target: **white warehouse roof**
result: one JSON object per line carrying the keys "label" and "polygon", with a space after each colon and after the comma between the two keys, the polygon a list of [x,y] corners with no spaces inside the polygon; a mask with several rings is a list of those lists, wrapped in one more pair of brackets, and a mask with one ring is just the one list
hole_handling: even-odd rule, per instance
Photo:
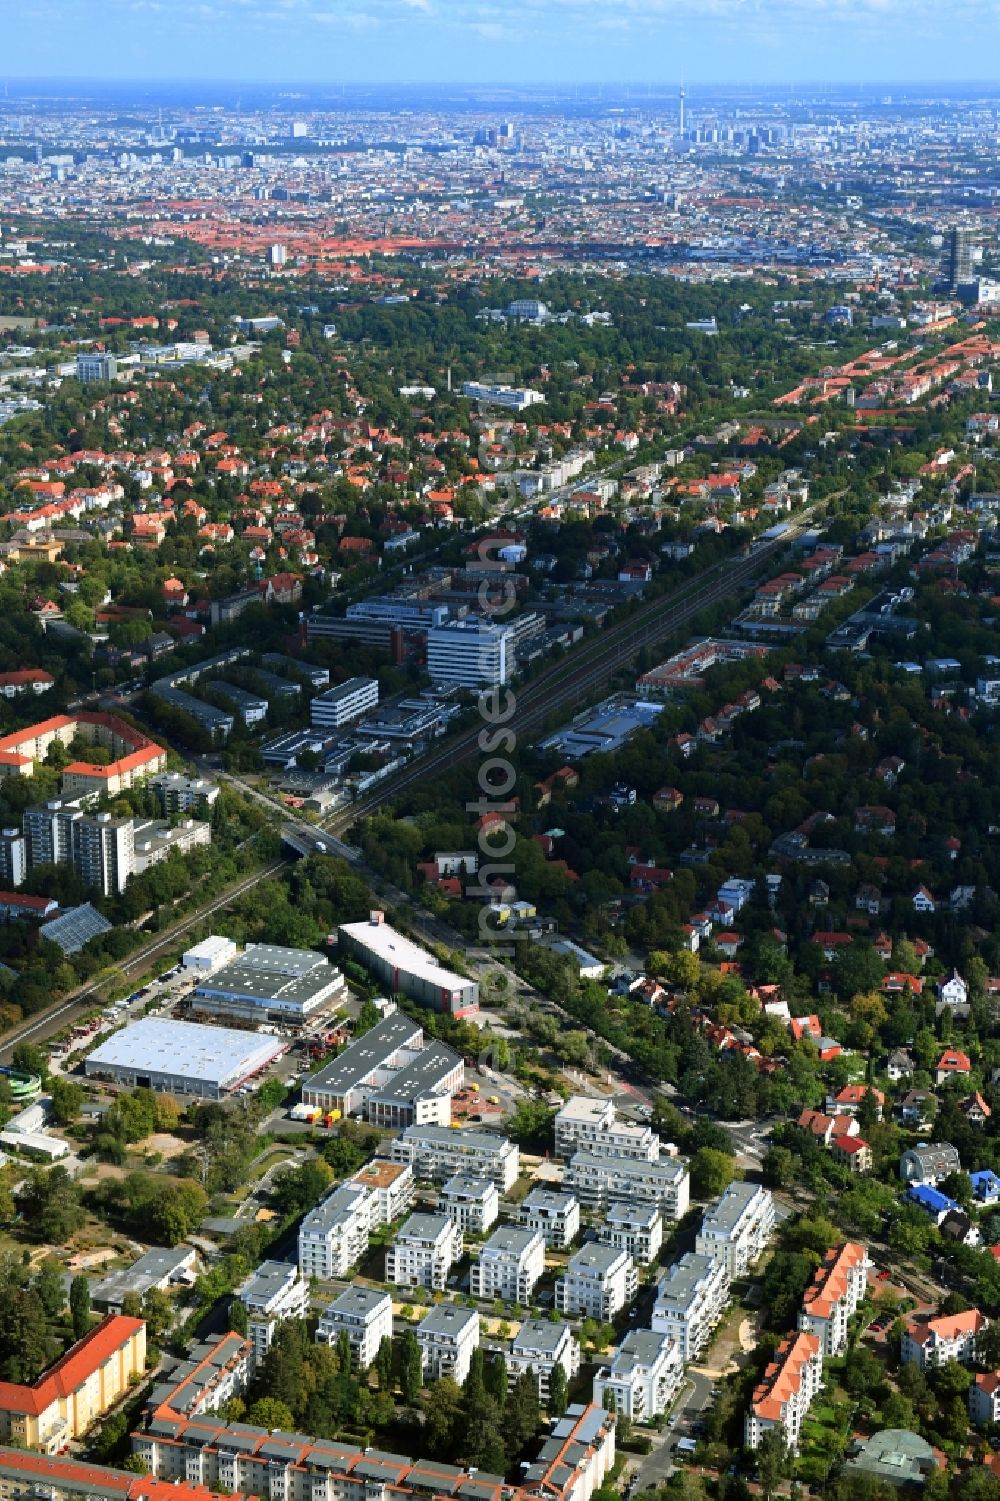
{"label": "white warehouse roof", "polygon": [[112,1069],[122,1069],[145,1074],[189,1078],[223,1088],[261,1069],[284,1051],[286,1043],[279,1038],[195,1023],[156,1018],[144,1018],[117,1032],[88,1056],[85,1067],[88,1073]]}

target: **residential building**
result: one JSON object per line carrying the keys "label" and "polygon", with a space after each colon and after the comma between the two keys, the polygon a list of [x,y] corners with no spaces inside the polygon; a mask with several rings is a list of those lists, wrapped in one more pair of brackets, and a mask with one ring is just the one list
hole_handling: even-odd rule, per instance
{"label": "residential building", "polygon": [[532,1290],[543,1274],[545,1265],[545,1241],[540,1233],[521,1226],[502,1226],[496,1229],[482,1248],[478,1259],[471,1268],[470,1289],[472,1296],[486,1300],[500,1300],[510,1303],[526,1304],[530,1302]]}
{"label": "residential building", "polygon": [[93,1424],[129,1392],[132,1383],[143,1375],[146,1355],[146,1324],[140,1319],[111,1314],[95,1327],[31,1384],[0,1382],[0,1440],[20,1448],[40,1450],[47,1454],[56,1454],[87,1432]]}
{"label": "residential building", "polygon": [[439,1196],[438,1208],[452,1218],[465,1235],[485,1233],[498,1220],[500,1199],[498,1188],[492,1180],[467,1174],[457,1174],[444,1185]]}
{"label": "residential building", "polygon": [[803,1296],[803,1303],[798,1316],[798,1329],[818,1336],[825,1357],[837,1357],[847,1348],[848,1326],[866,1292],[868,1277],[873,1265],[864,1246],[850,1242],[828,1251]]}
{"label": "residential building", "polygon": [[577,1096],[567,1101],[555,1117],[555,1155],[567,1160],[580,1150],[608,1157],[624,1157],[652,1163],[659,1161],[660,1141],[650,1127],[619,1121],[614,1101]]}
{"label": "residential building", "polygon": [[683,1378],[683,1363],[676,1343],[669,1335],[644,1329],[633,1329],[626,1334],[617,1349],[610,1366],[602,1368],[594,1379],[593,1393],[595,1402],[606,1406],[609,1395],[614,1398],[614,1411],[633,1421],[648,1422],[664,1413],[674,1398]]}
{"label": "residential building", "polygon": [[159,798],[166,814],[197,812],[204,815],[213,807],[220,793],[219,785],[206,779],[186,776],[179,772],[168,772],[152,778],[149,785]]}
{"label": "residential building", "polygon": [[961,1171],[961,1161],[957,1150],[951,1143],[943,1142],[915,1146],[903,1152],[900,1161],[899,1173],[902,1180],[912,1185],[935,1185],[950,1174]]}
{"label": "residential building", "polygon": [[580,1369],[580,1345],[569,1324],[544,1319],[525,1319],[520,1325],[507,1356],[508,1381],[511,1386],[522,1373],[530,1372],[537,1377],[539,1398],[543,1405],[547,1402],[550,1391],[550,1378],[556,1364],[562,1364],[568,1384],[574,1379]]}
{"label": "residential building", "polygon": [[566,1249],[580,1232],[580,1203],[573,1194],[537,1186],[531,1190],[522,1202],[520,1208],[520,1221],[524,1226],[541,1233],[548,1249]]}
{"label": "residential building", "polygon": [[250,1384],[254,1373],[254,1356],[251,1342],[233,1330],[214,1335],[189,1347],[187,1358],[171,1364],[150,1391],[146,1403],[146,1411],[150,1412],[165,1403],[189,1417],[218,1412],[234,1397],[241,1396]]}
{"label": "residential building", "polygon": [[371,1230],[393,1222],[407,1212],[413,1201],[415,1190],[415,1181],[412,1169],[407,1164],[391,1162],[382,1158],[375,1158],[358,1170],[348,1182],[352,1185],[369,1191],[375,1196],[371,1208]]}
{"label": "residential building", "polygon": [[383,1340],[392,1340],[393,1328],[392,1300],[389,1294],[360,1284],[352,1284],[327,1306],[320,1318],[316,1333],[316,1341],[334,1345],[342,1332],[346,1332],[350,1343],[353,1365],[360,1372],[366,1371],[373,1363]]}
{"label": "residential building", "polygon": [[606,1324],[635,1297],[637,1286],[637,1273],[632,1259],[626,1252],[592,1241],[571,1255],[565,1274],[556,1281],[555,1306],[562,1313],[583,1318],[590,1317]]}
{"label": "residential building", "polygon": [[954,1361],[969,1365],[976,1359],[976,1340],[989,1322],[979,1310],[971,1309],[959,1314],[915,1318],[908,1323],[902,1336],[900,1358],[903,1363],[916,1363],[923,1370],[933,1369]]}
{"label": "residential building", "polygon": [[706,1210],[696,1240],[695,1249],[698,1254],[715,1257],[723,1262],[730,1279],[746,1276],[766,1248],[775,1223],[773,1198],[769,1190],[753,1183],[740,1181],[730,1184],[717,1203]]}
{"label": "residential building", "polygon": [[797,1448],[802,1422],[812,1401],[822,1385],[822,1349],[817,1336],[800,1332],[789,1335],[781,1342],[755,1391],[745,1422],[745,1442],[749,1448],[758,1449],[766,1432],[777,1429],[783,1432],[787,1447],[794,1452]]}
{"label": "residential building", "polygon": [[410,1126],[391,1145],[392,1160],[409,1164],[418,1180],[444,1182],[457,1173],[464,1172],[492,1178],[502,1194],[509,1192],[518,1178],[519,1153],[516,1145],[505,1138],[486,1131],[464,1129],[457,1131],[438,1126]]}
{"label": "residential building", "polygon": [[695,1252],[688,1252],[669,1267],[658,1283],[651,1324],[654,1331],[670,1335],[676,1341],[682,1360],[685,1364],[696,1358],[707,1342],[726,1308],[730,1291],[730,1279],[724,1261]]}
{"label": "residential building", "polygon": [[473,1352],[480,1344],[480,1317],[475,1310],[448,1303],[443,1303],[431,1308],[414,1331],[420,1348],[423,1379],[426,1384],[449,1376],[460,1384],[464,1382],[469,1372]]}
{"label": "residential building", "polygon": [[991,1373],[974,1375],[968,1396],[969,1415],[972,1422],[979,1426],[991,1426],[1000,1423],[1000,1371]]}
{"label": "residential building", "polygon": [[248,1336],[253,1347],[255,1362],[259,1364],[269,1349],[278,1323],[289,1318],[300,1319],[306,1317],[309,1301],[308,1282],[295,1264],[265,1259],[237,1289],[237,1294],[248,1314]]}
{"label": "residential building", "polygon": [[637,1265],[648,1265],[656,1259],[662,1244],[663,1234],[662,1216],[656,1204],[636,1204],[620,1203],[609,1206],[599,1232],[599,1238],[604,1243],[626,1252]]}
{"label": "residential building", "polygon": [[105,896],[121,894],[135,868],[134,831],[133,819],[126,817],[114,817],[106,811],[93,816],[85,813],[79,801],[63,802],[60,798],[43,805],[25,809],[22,824],[29,865],[33,867],[45,864],[71,864],[86,884],[97,888]]}
{"label": "residential building", "polygon": [[301,1223],[298,1238],[299,1267],[304,1278],[322,1281],[345,1277],[352,1266],[356,1265],[367,1250],[370,1230],[377,1221],[377,1195],[373,1188],[348,1181],[338,1186],[312,1210],[307,1213]]}
{"label": "residential building", "polygon": [[585,1206],[602,1209],[612,1202],[652,1202],[658,1206],[665,1222],[682,1219],[689,1206],[690,1182],[687,1164],[678,1158],[662,1158],[657,1163],[624,1158],[612,1159],[579,1150],[571,1159],[564,1175],[563,1186],[574,1193]]}
{"label": "residential building", "polygon": [[434,1291],[445,1291],[450,1268],[462,1253],[462,1233],[450,1218],[444,1215],[413,1213],[403,1224],[393,1244],[386,1253],[386,1280],[398,1286],[422,1286]]}
{"label": "residential building", "polygon": [[99,1311],[109,1313],[121,1313],[124,1301],[130,1295],[142,1300],[151,1290],[165,1291],[172,1286],[194,1283],[195,1276],[196,1252],[192,1246],[182,1245],[174,1248],[155,1247],[145,1253],[129,1267],[113,1271],[96,1284],[91,1285],[91,1306]]}

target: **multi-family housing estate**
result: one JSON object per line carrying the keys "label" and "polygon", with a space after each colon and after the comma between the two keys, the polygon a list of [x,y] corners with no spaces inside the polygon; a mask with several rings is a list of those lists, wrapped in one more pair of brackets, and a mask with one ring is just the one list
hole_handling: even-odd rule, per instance
{"label": "multi-family housing estate", "polygon": [[660,1154],[660,1141],[650,1127],[620,1121],[613,1101],[574,1095],[558,1112],[555,1119],[555,1150],[557,1156],[567,1160],[579,1151],[595,1152],[608,1157],[624,1157],[646,1162],[657,1162]]}
{"label": "multi-family housing estate", "polygon": [[439,1209],[453,1219],[465,1235],[485,1233],[498,1219],[500,1199],[499,1191],[492,1179],[476,1177],[469,1174],[455,1174],[442,1188],[438,1203]]}
{"label": "multi-family housing estate", "polygon": [[775,1224],[773,1199],[769,1189],[741,1180],[730,1185],[715,1205],[706,1210],[696,1240],[696,1252],[724,1261],[730,1279],[745,1276],[765,1249]]}
{"label": "multi-family housing estate", "polygon": [[443,1183],[459,1172],[492,1178],[501,1194],[508,1192],[517,1180],[519,1161],[518,1147],[507,1139],[485,1131],[470,1130],[452,1131],[448,1127],[412,1125],[392,1142],[391,1156],[394,1161],[409,1164],[418,1179]]}
{"label": "multi-family housing estate", "polygon": [[304,1217],[299,1229],[298,1242],[299,1267],[304,1277],[327,1281],[337,1277],[344,1277],[366,1252],[378,1198],[374,1189],[349,1181],[341,1184]]}
{"label": "multi-family housing estate", "polygon": [[580,1345],[570,1326],[565,1323],[539,1319],[525,1319],[513,1339],[507,1359],[508,1380],[511,1385],[523,1372],[530,1372],[536,1376],[540,1401],[544,1404],[549,1399],[551,1374],[556,1364],[562,1365],[569,1384],[580,1369]]}
{"label": "multi-family housing estate", "polygon": [[958,1314],[915,1318],[906,1325],[901,1342],[901,1360],[905,1363],[916,1363],[923,1370],[933,1369],[954,1361],[967,1365],[975,1359],[977,1338],[988,1325],[986,1317],[975,1308]]}
{"label": "multi-family housing estate", "polygon": [[451,1219],[444,1215],[413,1213],[404,1223],[386,1254],[386,1280],[398,1286],[420,1286],[436,1291],[446,1291],[448,1275],[452,1266],[461,1256],[463,1242],[462,1233]]}
{"label": "multi-family housing estate", "polygon": [[287,1318],[305,1318],[308,1307],[308,1283],[295,1264],[265,1259],[236,1291],[247,1312],[248,1334],[253,1347],[255,1360],[259,1363],[270,1348],[277,1325]]}
{"label": "multi-family housing estate", "polygon": [[629,1330],[621,1341],[609,1366],[602,1368],[594,1380],[594,1401],[607,1406],[609,1396],[614,1397],[614,1411],[634,1421],[649,1421],[665,1412],[677,1391],[683,1376],[683,1363],[676,1343],[669,1335],[644,1329]]}
{"label": "multi-family housing estate", "polygon": [[626,1252],[598,1242],[590,1242],[571,1256],[565,1274],[557,1280],[555,1291],[555,1306],[565,1314],[608,1322],[636,1295],[637,1273],[632,1259]]}
{"label": "multi-family housing estate", "polygon": [[803,1296],[803,1304],[798,1317],[798,1329],[815,1335],[819,1338],[824,1357],[837,1357],[847,1348],[848,1323],[864,1297],[872,1264],[865,1247],[857,1243],[848,1243],[828,1251]]}
{"label": "multi-family housing estate", "polygon": [[389,1294],[360,1284],[352,1284],[325,1308],[320,1318],[316,1333],[317,1342],[334,1345],[342,1333],[346,1333],[350,1344],[353,1366],[362,1373],[373,1363],[384,1339],[392,1340],[393,1326],[392,1300]]}
{"label": "multi-family housing estate", "polygon": [[408,1210],[413,1201],[415,1190],[415,1181],[412,1169],[405,1164],[376,1157],[360,1168],[348,1182],[352,1185],[367,1190],[374,1195],[371,1205],[371,1229],[389,1224],[398,1219]]}
{"label": "multi-family housing estate", "polygon": [[690,1182],[687,1164],[678,1158],[662,1158],[658,1161],[606,1157],[595,1153],[577,1151],[567,1165],[563,1183],[564,1188],[571,1191],[588,1207],[603,1209],[615,1202],[655,1203],[659,1208],[665,1222],[683,1218],[689,1208]]}
{"label": "multi-family housing estate", "polygon": [[522,1226],[502,1226],[495,1230],[483,1247],[470,1272],[470,1289],[473,1297],[526,1305],[530,1301],[532,1290],[543,1274],[545,1265],[545,1243],[541,1233]]}
{"label": "multi-family housing estate", "polygon": [[725,1309],[729,1297],[730,1279],[724,1262],[712,1256],[689,1252],[669,1267],[658,1283],[651,1326],[655,1332],[668,1335],[676,1342],[682,1361],[687,1364],[701,1352]]}
{"label": "multi-family housing estate", "polygon": [[748,1447],[757,1449],[768,1431],[778,1429],[782,1431],[788,1448],[794,1451],[797,1447],[803,1419],[822,1382],[822,1348],[817,1335],[804,1332],[791,1333],[781,1342],[755,1391],[745,1419],[745,1441]]}
{"label": "multi-family housing estate", "polygon": [[656,1204],[618,1204],[610,1205],[600,1226],[599,1237],[606,1244],[627,1252],[638,1265],[647,1265],[654,1261],[662,1245],[663,1231],[662,1217]]}
{"label": "multi-family housing estate", "polygon": [[580,1231],[580,1203],[573,1194],[539,1186],[532,1189],[522,1202],[520,1208],[520,1220],[523,1225],[540,1233],[549,1249],[564,1249],[570,1245]]}
{"label": "multi-family housing estate", "polygon": [[461,1384],[468,1375],[473,1353],[480,1343],[480,1320],[477,1311],[454,1304],[443,1303],[429,1310],[416,1329],[416,1337],[420,1347],[423,1378],[425,1382],[437,1381],[447,1376]]}
{"label": "multi-family housing estate", "polygon": [[56,1455],[81,1436],[129,1391],[134,1380],[142,1376],[145,1367],[146,1327],[143,1320],[119,1315],[110,1315],[70,1348],[68,1352],[32,1384],[0,1382],[0,1439],[7,1443]]}

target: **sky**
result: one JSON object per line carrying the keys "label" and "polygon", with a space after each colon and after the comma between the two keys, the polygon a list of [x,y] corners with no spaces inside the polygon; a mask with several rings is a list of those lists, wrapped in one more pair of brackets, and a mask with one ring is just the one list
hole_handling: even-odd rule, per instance
{"label": "sky", "polygon": [[959,7],[942,0],[0,0],[0,79],[208,80],[283,83],[626,83],[636,87],[678,81],[766,83],[831,82],[917,83],[997,78],[1000,58],[1000,0]]}

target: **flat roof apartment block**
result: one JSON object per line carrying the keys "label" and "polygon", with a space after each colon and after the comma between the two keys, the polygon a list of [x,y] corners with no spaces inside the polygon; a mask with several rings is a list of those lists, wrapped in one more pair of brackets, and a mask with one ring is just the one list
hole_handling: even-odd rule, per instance
{"label": "flat roof apartment block", "polygon": [[579,1151],[587,1151],[606,1156],[632,1158],[640,1161],[657,1162],[660,1155],[659,1139],[649,1126],[637,1125],[619,1120],[613,1101],[574,1096],[560,1109],[555,1120],[555,1138],[556,1154],[566,1160]]}
{"label": "flat roof apartment block", "polygon": [[316,1334],[316,1341],[333,1345],[342,1332],[346,1332],[350,1343],[353,1363],[357,1370],[365,1372],[374,1361],[384,1338],[391,1340],[393,1329],[392,1299],[388,1293],[359,1284],[352,1284],[326,1307],[319,1321]]}
{"label": "flat roof apartment block", "polygon": [[421,1360],[424,1382],[432,1382],[449,1376],[460,1384],[468,1377],[473,1352],[480,1344],[480,1318],[476,1311],[453,1304],[443,1303],[429,1310],[415,1331],[421,1354]]}
{"label": "flat roof apartment block", "polygon": [[634,1298],[637,1290],[637,1273],[631,1257],[625,1252],[598,1242],[592,1242],[584,1246],[571,1257],[565,1273],[556,1283],[555,1296],[556,1307],[565,1314],[592,1318],[607,1323]]}
{"label": "flat roof apartment block", "polygon": [[410,1126],[391,1145],[392,1160],[410,1164],[418,1180],[444,1182],[459,1172],[492,1178],[501,1194],[508,1192],[517,1180],[519,1165],[519,1151],[516,1145],[504,1137],[488,1132],[465,1128],[454,1130],[439,1126]]}
{"label": "flat roof apartment block", "polygon": [[665,1222],[682,1219],[689,1207],[690,1183],[687,1165],[682,1159],[666,1157],[655,1163],[625,1158],[610,1158],[578,1150],[571,1159],[564,1174],[564,1187],[576,1194],[584,1205],[595,1208],[605,1208],[612,1202],[648,1202],[658,1205]]}
{"label": "flat roof apartment block", "polygon": [[545,1241],[539,1233],[523,1227],[502,1226],[495,1230],[481,1250],[478,1260],[473,1264],[470,1274],[470,1289],[472,1296],[486,1300],[501,1300],[512,1303],[528,1304],[532,1291],[545,1271]]}
{"label": "flat roof apartment block", "polygon": [[527,1372],[536,1376],[540,1401],[546,1402],[550,1393],[550,1378],[556,1364],[562,1364],[568,1384],[578,1374],[580,1366],[580,1345],[569,1324],[545,1319],[525,1319],[521,1324],[513,1340],[507,1358],[508,1385],[512,1386],[519,1376]]}
{"label": "flat roof apartment block", "polygon": [[466,1174],[457,1174],[445,1183],[439,1197],[439,1208],[454,1220],[464,1235],[485,1233],[495,1223],[499,1215],[500,1196],[494,1180]]}
{"label": "flat roof apartment block", "polygon": [[695,1358],[704,1347],[724,1311],[729,1299],[730,1281],[724,1262],[709,1256],[688,1252],[670,1266],[658,1284],[652,1319],[652,1330],[672,1336],[677,1343],[682,1359],[686,1363]]}
{"label": "flat roof apartment block", "polygon": [[462,1254],[463,1235],[451,1219],[443,1215],[414,1213],[406,1220],[386,1254],[386,1281],[399,1286],[422,1286],[434,1291],[446,1291],[449,1270]]}
{"label": "flat roof apartment block", "polygon": [[696,1250],[702,1254],[715,1256],[724,1261],[730,1278],[744,1277],[766,1248],[775,1223],[774,1204],[770,1191],[760,1185],[747,1182],[735,1182],[728,1187],[717,1203],[706,1210],[696,1241]]}
{"label": "flat roof apartment block", "polygon": [[522,1202],[520,1208],[520,1219],[522,1224],[541,1233],[549,1249],[564,1249],[570,1245],[580,1231],[580,1202],[573,1194],[536,1186],[529,1193]]}

